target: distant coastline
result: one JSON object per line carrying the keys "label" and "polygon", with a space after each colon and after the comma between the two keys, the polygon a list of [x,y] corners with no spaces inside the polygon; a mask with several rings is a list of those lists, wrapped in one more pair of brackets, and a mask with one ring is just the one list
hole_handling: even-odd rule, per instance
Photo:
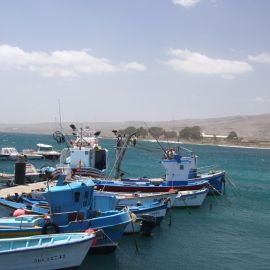
{"label": "distant coastline", "polygon": [[[173,132],[177,134],[185,127],[190,127],[199,126],[202,132],[207,135],[203,139],[191,140],[186,140],[180,139],[182,143],[189,144],[214,145],[225,147],[251,148],[270,149],[270,114],[263,114],[259,115],[251,115],[224,117],[204,119],[189,119],[166,121],[149,121],[146,123],[143,121],[107,122],[63,122],[61,126],[66,134],[71,132],[70,125],[71,123],[75,124],[78,128],[89,126],[91,130],[97,131],[101,131],[101,136],[105,138],[113,138],[112,130],[123,130],[129,127],[134,127],[138,129],[143,128],[156,127],[160,127],[169,134]],[[39,134],[52,134],[56,131],[61,129],[59,123],[51,122],[44,122],[42,123],[17,123],[0,123],[0,132],[3,133]],[[237,134],[239,139],[235,141],[225,139],[231,131],[235,131]],[[168,141],[175,143],[179,140],[173,138],[168,136]],[[149,136],[145,136],[144,140],[151,140],[155,141],[155,139]],[[167,138],[161,135],[160,140],[167,142]],[[206,134],[213,134],[209,136]]]}
{"label": "distant coastline", "polygon": [[[264,142],[248,143],[239,143],[235,144],[227,143],[223,143],[223,144],[219,142],[216,143],[212,142],[206,142],[204,143],[200,141],[188,141],[180,140],[182,141],[168,140],[159,140],[159,142],[163,143],[176,144],[180,144],[201,145],[225,147],[238,148],[257,149],[263,149],[270,150],[270,140],[269,143]],[[154,139],[141,139],[145,141],[156,142],[156,140]]]}

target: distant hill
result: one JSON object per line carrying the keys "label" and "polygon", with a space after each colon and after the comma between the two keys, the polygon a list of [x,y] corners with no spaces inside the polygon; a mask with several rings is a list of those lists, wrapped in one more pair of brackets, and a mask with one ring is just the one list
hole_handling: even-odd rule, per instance
{"label": "distant hill", "polygon": [[[185,127],[189,126],[189,127],[197,125],[201,127],[203,132],[207,134],[224,135],[228,135],[230,131],[235,131],[239,137],[249,139],[266,140],[270,140],[270,114],[264,114],[260,115],[237,116],[217,118],[201,119],[190,119],[167,121],[160,121],[148,122],[146,127],[145,122],[139,121],[113,122],[84,122],[82,126],[88,126],[94,130],[101,130],[101,136],[112,136],[111,130],[116,129],[123,129],[129,126],[141,127],[140,126],[145,128],[153,126],[158,126],[163,128],[166,130],[173,130],[178,132]],[[33,124],[0,124],[0,132],[32,133],[52,134],[54,131],[59,130],[59,125],[52,123],[35,123]],[[62,126],[66,132],[70,131],[69,124],[71,123],[63,123]],[[77,127],[81,127],[83,123],[74,123]]]}

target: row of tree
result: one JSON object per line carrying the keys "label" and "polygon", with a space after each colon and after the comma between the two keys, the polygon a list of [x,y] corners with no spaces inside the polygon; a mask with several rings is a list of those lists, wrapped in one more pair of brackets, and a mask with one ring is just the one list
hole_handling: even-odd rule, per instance
{"label": "row of tree", "polygon": [[[170,139],[175,139],[196,140],[201,140],[202,136],[201,127],[197,126],[190,127],[186,127],[181,130],[177,133],[176,131],[167,131],[160,127],[151,127],[146,129],[142,127],[137,128],[133,126],[130,126],[125,129],[119,131],[122,135],[127,134],[131,134],[136,132],[137,137],[146,138],[153,137],[159,139],[159,138]],[[231,131],[227,137],[228,140],[238,140],[238,136],[236,132],[235,131]]]}

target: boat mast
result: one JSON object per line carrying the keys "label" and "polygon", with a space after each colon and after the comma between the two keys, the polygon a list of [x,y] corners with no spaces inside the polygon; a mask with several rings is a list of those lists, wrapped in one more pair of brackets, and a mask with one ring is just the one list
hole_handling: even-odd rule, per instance
{"label": "boat mast", "polygon": [[115,172],[115,177],[116,179],[120,178],[121,174],[121,164],[126,151],[128,145],[131,141],[131,138],[137,133],[135,132],[132,133],[127,135],[127,136],[124,142],[123,143],[123,138],[121,134],[119,133],[117,136],[116,154]]}

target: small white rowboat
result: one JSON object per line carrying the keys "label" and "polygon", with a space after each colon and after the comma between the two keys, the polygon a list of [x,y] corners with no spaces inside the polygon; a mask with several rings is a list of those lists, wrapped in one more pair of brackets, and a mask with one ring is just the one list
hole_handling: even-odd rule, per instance
{"label": "small white rowboat", "polygon": [[76,267],[80,266],[83,261],[95,238],[95,234],[81,233],[67,233],[65,234],[39,235],[29,237],[2,239],[0,239],[0,262],[1,260],[0,269],[3,270],[30,270],[34,269],[45,270],[49,270]]}

